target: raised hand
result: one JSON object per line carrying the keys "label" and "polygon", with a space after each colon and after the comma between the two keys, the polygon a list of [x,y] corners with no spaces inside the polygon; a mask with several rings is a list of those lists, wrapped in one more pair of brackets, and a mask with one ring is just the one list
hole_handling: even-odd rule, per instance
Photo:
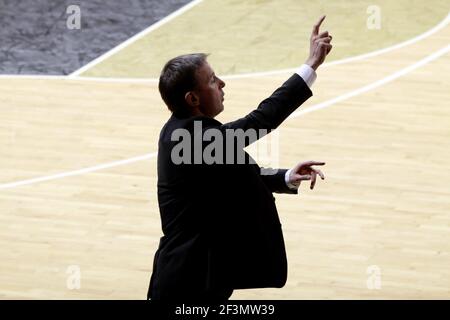
{"label": "raised hand", "polygon": [[315,71],[323,63],[326,57],[332,49],[331,41],[333,37],[326,31],[319,33],[320,26],[324,20],[326,16],[322,16],[319,20],[313,27],[312,33],[310,39],[310,53],[309,57],[305,63],[312,67]]}

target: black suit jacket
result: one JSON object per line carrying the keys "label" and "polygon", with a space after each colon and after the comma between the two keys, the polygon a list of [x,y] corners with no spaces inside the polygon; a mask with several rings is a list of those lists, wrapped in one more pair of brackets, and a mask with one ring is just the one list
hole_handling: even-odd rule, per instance
{"label": "black suit jacket", "polygon": [[313,94],[300,76],[294,74],[268,98],[261,102],[258,108],[244,117],[233,122],[222,124],[215,119],[199,116],[195,117],[172,115],[161,131],[159,140],[158,161],[158,199],[164,236],[160,240],[159,247],[155,255],[148,294],[149,299],[186,299],[205,296],[210,292],[220,291],[225,288],[234,289],[272,287],[283,287],[287,278],[287,260],[281,226],[272,192],[287,193],[298,193],[287,188],[284,177],[286,170],[279,170],[276,174],[268,175],[262,174],[261,168],[255,163],[237,164],[183,164],[175,165],[171,159],[171,151],[178,142],[171,139],[172,133],[175,129],[184,128],[193,134],[195,121],[201,121],[203,131],[214,127],[224,133],[226,129],[275,129],[300,105]]}

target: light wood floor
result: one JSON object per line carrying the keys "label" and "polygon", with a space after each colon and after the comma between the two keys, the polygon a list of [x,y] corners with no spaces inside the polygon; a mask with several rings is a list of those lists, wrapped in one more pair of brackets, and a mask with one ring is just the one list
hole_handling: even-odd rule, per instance
{"label": "light wood floor", "polygon": [[[334,49],[328,60],[353,56],[389,46],[407,40],[428,30],[444,19],[450,8],[447,0],[379,0],[375,3],[371,0],[328,0],[312,1],[290,0],[250,0],[244,1],[222,0],[204,0],[190,10],[156,30],[140,38],[113,55],[83,72],[82,76],[103,77],[154,77],[158,77],[162,66],[172,57],[189,52],[204,52],[211,53],[209,59],[214,65],[218,74],[234,74],[291,68],[302,62],[309,49],[309,37],[312,26],[321,15],[327,15],[322,27],[322,31],[329,30],[333,37]],[[380,29],[371,29],[367,28],[368,9],[374,5],[380,10]]]}
{"label": "light wood floor", "polygon": [[[319,181],[313,192],[302,184],[299,196],[277,195],[277,204],[284,229],[289,261],[289,283],[282,289],[239,290],[232,295],[233,299],[450,299],[450,89],[450,54],[446,55],[392,82],[324,109],[287,120],[280,130],[280,165],[285,168],[307,159],[326,161],[324,181]],[[145,299],[154,254],[161,234],[156,192],[156,163],[154,158],[95,172],[0,190],[0,298],[62,299]],[[159,98],[155,84],[103,83],[72,80],[46,80],[0,79],[2,118],[0,129],[0,182],[6,183],[75,170],[155,152],[159,130],[169,115]],[[413,45],[367,60],[319,69],[317,82],[313,86],[314,95],[302,108],[307,108],[372,83],[416,62],[447,45],[450,37],[450,26],[440,32]],[[227,121],[246,114],[289,75],[227,80],[225,110],[218,120]],[[81,288],[73,291],[67,288],[68,266],[79,266],[81,273]],[[371,290],[367,287],[369,266],[377,266],[380,270],[381,289]]]}

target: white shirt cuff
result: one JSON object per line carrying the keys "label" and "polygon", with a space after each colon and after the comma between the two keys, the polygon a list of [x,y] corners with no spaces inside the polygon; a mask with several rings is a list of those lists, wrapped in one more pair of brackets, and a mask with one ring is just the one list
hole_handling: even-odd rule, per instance
{"label": "white shirt cuff", "polygon": [[309,65],[305,64],[304,64],[298,68],[296,72],[305,82],[308,86],[310,89],[317,77],[317,75],[314,69],[312,69]]}
{"label": "white shirt cuff", "polygon": [[285,176],[285,182],[288,188],[292,190],[294,190],[298,189],[300,184],[293,184],[289,182],[289,177],[292,169],[288,169],[290,170],[286,171]]}

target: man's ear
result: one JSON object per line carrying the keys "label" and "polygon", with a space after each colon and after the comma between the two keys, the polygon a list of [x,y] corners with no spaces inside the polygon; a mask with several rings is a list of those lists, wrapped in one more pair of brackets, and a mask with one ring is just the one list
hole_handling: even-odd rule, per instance
{"label": "man's ear", "polygon": [[185,94],[185,100],[189,106],[194,107],[198,107],[200,102],[198,96],[192,91],[190,91]]}

